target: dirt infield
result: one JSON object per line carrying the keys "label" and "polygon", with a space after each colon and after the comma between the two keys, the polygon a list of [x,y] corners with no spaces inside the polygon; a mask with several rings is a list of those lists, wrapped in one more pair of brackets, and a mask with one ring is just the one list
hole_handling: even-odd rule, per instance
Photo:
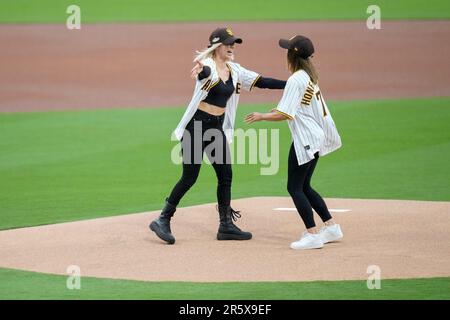
{"label": "dirt infield", "polygon": [[172,246],[162,243],[146,226],[158,213],[152,212],[5,231],[0,232],[0,267],[5,267],[65,275],[68,265],[79,265],[82,276],[159,281],[289,281],[367,279],[367,266],[374,265],[380,266],[382,278],[410,278],[440,276],[450,276],[450,236],[448,232],[450,202],[435,202],[376,200],[327,199],[331,209],[348,209],[352,211],[334,214],[344,231],[344,240],[339,243],[328,244],[322,250],[296,251],[289,248],[290,242],[298,238],[303,227],[296,212],[273,209],[293,207],[292,200],[282,197],[258,197],[233,201],[233,207],[242,210],[243,218],[238,222],[242,228],[253,231],[254,238],[250,241],[238,242],[222,242],[215,240],[218,218],[213,204],[209,204],[179,209],[173,221],[172,229],[178,241]]}
{"label": "dirt infield", "polygon": [[[84,24],[79,31],[67,30],[64,25],[0,25],[0,111],[24,111],[121,107],[182,106],[188,104],[193,86],[189,72],[194,51],[205,46],[210,32],[216,27],[225,23],[166,23],[162,24]],[[450,21],[383,22],[381,30],[367,30],[364,21],[355,22],[231,23],[235,33],[243,37],[245,43],[238,47],[236,60],[243,65],[264,75],[285,78],[289,77],[285,65],[285,52],[277,46],[278,39],[298,33],[310,36],[316,44],[316,60],[321,76],[321,87],[328,99],[359,99],[413,97],[450,96],[450,69],[444,66],[450,54]],[[243,94],[242,103],[273,103],[279,100],[282,91],[257,90],[252,94]]]}

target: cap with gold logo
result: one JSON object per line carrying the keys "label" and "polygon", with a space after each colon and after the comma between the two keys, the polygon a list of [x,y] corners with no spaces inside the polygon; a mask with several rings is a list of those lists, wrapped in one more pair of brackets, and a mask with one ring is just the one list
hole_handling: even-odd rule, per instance
{"label": "cap with gold logo", "polygon": [[231,45],[232,44],[237,43],[241,44],[243,42],[241,38],[239,38],[235,37],[231,29],[229,28],[216,28],[211,34],[209,38],[210,43],[207,47],[211,47],[213,44],[220,43],[227,45]]}
{"label": "cap with gold logo", "polygon": [[304,59],[306,59],[311,56],[314,52],[314,47],[312,41],[308,38],[304,36],[299,35],[295,35],[297,36],[294,36],[289,39],[280,39],[279,42],[280,47],[296,51],[299,56]]}

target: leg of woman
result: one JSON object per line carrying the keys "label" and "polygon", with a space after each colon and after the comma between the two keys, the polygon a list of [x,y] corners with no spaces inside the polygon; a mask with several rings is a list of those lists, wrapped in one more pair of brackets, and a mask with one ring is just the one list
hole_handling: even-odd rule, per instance
{"label": "leg of woman", "polygon": [[185,130],[181,144],[181,148],[183,159],[183,170],[181,178],[176,184],[167,200],[171,204],[176,207],[182,198],[186,193],[195,183],[199,174],[201,166],[201,159],[203,158],[204,142],[195,144],[195,139],[199,137],[196,136],[203,133],[201,131],[195,132],[193,123],[189,123]]}
{"label": "leg of woman", "polygon": [[305,225],[309,232],[315,233],[315,224],[313,215],[313,211],[310,203],[303,190],[304,183],[307,176],[308,170],[311,165],[311,161],[305,164],[299,166],[298,163],[295,151],[294,144],[292,144],[290,150],[289,154],[288,167],[288,184],[287,189],[292,198],[297,209]]}
{"label": "leg of woman", "polygon": [[149,227],[161,239],[170,244],[175,244],[175,237],[171,234],[170,222],[176,210],[176,207],[183,196],[192,186],[196,182],[201,166],[201,162],[197,163],[194,161],[199,158],[195,157],[196,152],[203,155],[203,143],[201,143],[199,148],[193,148],[197,145],[194,141],[194,127],[191,121],[188,125],[185,131],[182,142],[183,164],[183,173],[181,178],[173,189],[170,195],[166,200],[166,203],[159,217],[153,221],[151,223]]}
{"label": "leg of woman", "polygon": [[224,133],[221,129],[221,133],[222,155],[214,154],[215,157],[210,157],[210,160],[213,159],[217,161],[211,161],[216,174],[218,180],[217,191],[217,200],[219,206],[230,206],[231,198],[232,174],[232,168],[229,147]]}
{"label": "leg of woman", "polygon": [[221,154],[217,154],[217,150],[212,151],[215,153],[213,154],[207,154],[215,171],[218,181],[217,192],[218,206],[220,221],[217,237],[218,240],[250,240],[253,235],[249,232],[243,231],[234,224],[233,221],[240,217],[240,213],[235,211],[230,207],[231,197],[232,170],[229,146],[224,133],[222,129],[220,129],[220,136],[221,142],[216,146],[222,145],[221,150],[218,150]]}
{"label": "leg of woman", "polygon": [[336,224],[329,211],[325,202],[321,196],[312,188],[310,184],[313,173],[319,158],[318,154],[316,154],[314,159],[311,163],[307,176],[304,183],[304,192],[306,195],[315,211],[318,213],[322,220],[325,224],[325,227],[320,229],[319,235],[323,243],[327,243],[337,241],[343,238],[343,234],[340,225]]}
{"label": "leg of woman", "polygon": [[312,207],[319,215],[323,222],[326,222],[332,219],[332,217],[323,198],[310,186],[311,180],[313,174],[319,158],[318,154],[316,154],[315,159],[310,162],[311,164],[308,169],[305,180],[303,185],[303,189],[304,193],[308,199]]}
{"label": "leg of woman", "polygon": [[183,164],[183,171],[182,175],[180,179],[173,188],[171,193],[167,200],[171,204],[176,207],[179,203],[182,198],[186,193],[195,183],[199,174],[200,169],[201,165],[199,164]]}
{"label": "leg of woman", "polygon": [[340,225],[336,224],[329,211],[325,202],[321,196],[312,188],[310,184],[313,173],[319,158],[318,154],[316,154],[311,166],[309,169],[304,185],[304,191],[312,206],[317,213],[318,213],[325,225],[325,227],[320,230],[319,234],[321,239],[324,244],[327,243],[337,241],[343,238],[343,234]]}

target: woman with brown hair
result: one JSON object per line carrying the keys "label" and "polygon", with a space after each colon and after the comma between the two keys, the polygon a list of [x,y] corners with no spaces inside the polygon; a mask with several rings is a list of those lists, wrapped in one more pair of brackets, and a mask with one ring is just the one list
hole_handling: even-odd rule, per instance
{"label": "woman with brown hair", "polygon": [[[319,158],[338,149],[341,145],[341,140],[328,108],[318,85],[318,76],[311,59],[314,49],[312,42],[306,37],[298,35],[288,40],[281,39],[278,44],[283,48],[288,49],[287,56],[288,69],[293,73],[288,80],[282,98],[277,107],[270,113],[263,114],[254,112],[246,116],[245,121],[249,123],[265,120],[270,121],[278,121],[287,120],[292,136],[293,142],[290,149],[288,164],[288,183],[287,188],[302,219],[307,229],[298,241],[291,243],[291,249],[309,249],[322,248],[325,243],[340,240],[343,236],[340,226],[334,222],[325,202],[321,196],[311,187],[310,182]],[[317,231],[313,215],[313,209],[317,212],[324,223],[324,227]]]}

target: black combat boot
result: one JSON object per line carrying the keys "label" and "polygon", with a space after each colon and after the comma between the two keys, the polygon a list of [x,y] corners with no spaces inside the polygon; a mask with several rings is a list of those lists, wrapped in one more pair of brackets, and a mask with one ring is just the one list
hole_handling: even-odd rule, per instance
{"label": "black combat boot", "polygon": [[175,244],[175,237],[171,234],[170,221],[176,210],[176,207],[169,203],[166,198],[166,203],[159,217],[150,223],[149,228],[155,232],[158,237],[169,244]]}
{"label": "black combat boot", "polygon": [[229,206],[222,207],[218,207],[220,218],[220,223],[217,235],[217,240],[249,240],[252,238],[252,234],[250,232],[246,232],[239,229],[233,222],[234,221],[241,217],[239,211],[235,211]]}

